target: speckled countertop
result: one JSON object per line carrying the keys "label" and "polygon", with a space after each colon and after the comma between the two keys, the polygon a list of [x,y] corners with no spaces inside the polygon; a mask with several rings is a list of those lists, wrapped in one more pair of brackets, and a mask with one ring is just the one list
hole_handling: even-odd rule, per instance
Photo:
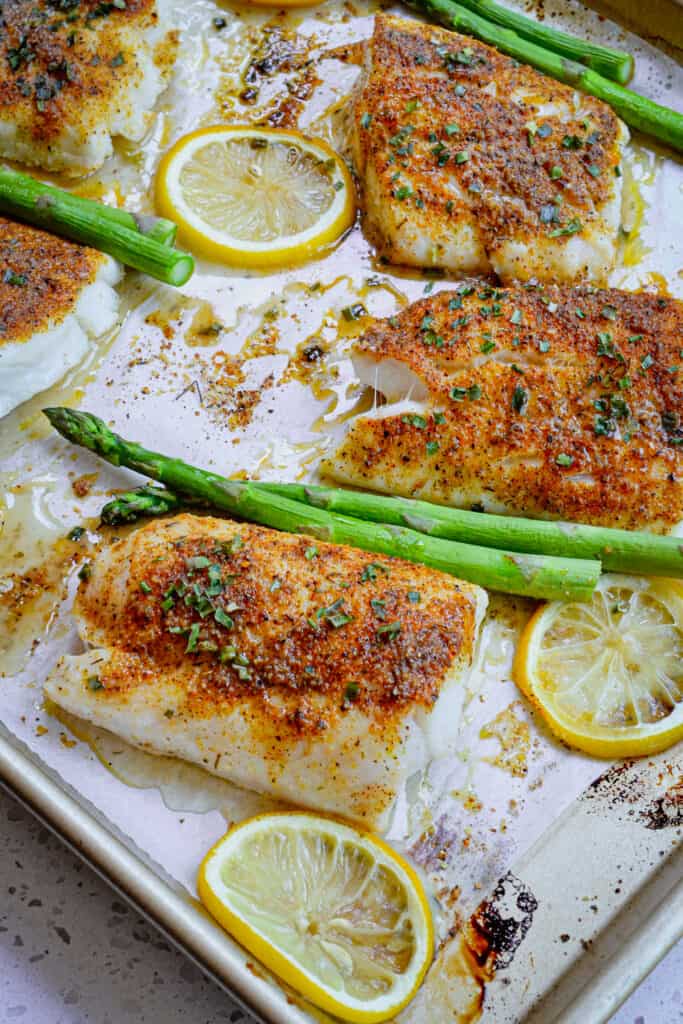
{"label": "speckled countertop", "polygon": [[[250,1023],[250,1018],[148,924],[117,897],[113,891],[42,826],[0,789],[0,1021],[26,1024],[189,1024]],[[683,941],[657,968],[614,1017],[612,1024],[681,1024],[683,1020]]]}

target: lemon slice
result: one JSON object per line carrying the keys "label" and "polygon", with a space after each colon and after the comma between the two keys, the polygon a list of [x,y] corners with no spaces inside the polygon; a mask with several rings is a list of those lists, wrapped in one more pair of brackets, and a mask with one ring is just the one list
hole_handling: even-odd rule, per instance
{"label": "lemon slice", "polygon": [[329,818],[294,812],[262,815],[235,826],[210,851],[201,865],[198,882],[200,898],[213,916],[262,963],[318,1007],[352,1022],[377,1022],[389,1019],[414,996],[433,957],[433,933],[430,911],[424,890],[414,870],[382,840]]}
{"label": "lemon slice", "polygon": [[513,673],[516,682],[539,710],[554,733],[570,745],[597,756],[615,758],[654,754],[683,738],[683,584],[674,580],[607,574],[601,578],[589,603],[552,602],[542,606],[527,624],[516,655]]}
{"label": "lemon slice", "polygon": [[156,199],[159,212],[178,223],[180,235],[186,245],[210,259],[251,268],[269,268],[303,261],[335,242],[352,224],[355,212],[354,186],[345,162],[322,140],[307,138],[297,132],[245,126],[218,126],[197,131],[181,138],[163,157],[156,177]]}

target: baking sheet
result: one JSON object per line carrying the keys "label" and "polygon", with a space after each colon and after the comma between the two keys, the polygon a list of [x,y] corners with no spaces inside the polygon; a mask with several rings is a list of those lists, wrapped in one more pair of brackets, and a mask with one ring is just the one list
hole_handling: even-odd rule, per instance
{"label": "baking sheet", "polygon": [[[346,353],[357,325],[346,323],[341,310],[360,300],[371,314],[390,315],[408,301],[448,285],[432,275],[403,275],[377,264],[357,227],[328,258],[283,274],[240,276],[206,263],[180,293],[129,275],[124,290],[126,317],[118,337],[104,340],[87,362],[55,389],[26,404],[0,424],[0,449],[5,526],[0,543],[0,646],[2,653],[0,718],[6,729],[90,804],[154,866],[192,895],[197,862],[230,822],[273,805],[189,766],[136,752],[115,738],[60,715],[42,702],[41,681],[63,651],[77,648],[68,612],[79,562],[97,539],[97,514],[110,490],[129,485],[133,475],[110,469],[51,434],[38,413],[43,404],[76,404],[99,413],[125,435],[219,472],[268,479],[309,478],[360,397]],[[439,999],[452,1013],[467,984],[443,964],[462,960],[459,944],[480,901],[513,866],[535,861],[535,845],[606,765],[557,746],[528,711],[508,677],[514,640],[532,605],[495,598],[489,615],[462,726],[459,758],[434,765],[425,780],[412,780],[397,809],[389,837],[421,866],[438,900],[441,938],[458,927],[407,1019],[425,1020],[425,1000]],[[140,149],[120,147],[103,172],[80,189],[106,199],[121,191],[131,209],[149,209],[149,186],[159,152],[185,131],[210,123],[298,117],[300,126],[345,146],[344,104],[357,70],[323,54],[370,33],[373,5],[328,4],[288,15],[217,7],[208,0],[174,4],[182,30],[181,71],[164,97],[149,137]],[[683,242],[680,237],[683,176],[680,162],[635,139],[629,151],[622,263],[609,282],[620,287],[664,289],[683,297]],[[683,74],[675,61],[574,4],[544,4],[544,15],[564,28],[627,47],[637,56],[637,89],[671,105],[683,91]],[[591,912],[596,933],[652,874],[648,828],[632,851],[631,890],[605,894],[601,915]],[[666,755],[666,770],[637,768],[644,801],[655,802],[681,778],[683,756],[678,749]],[[266,54],[280,69],[260,82],[257,104],[244,103],[245,71]],[[520,958],[542,929],[536,923],[501,976],[514,979],[529,994],[531,974]],[[482,969],[471,990],[487,983],[487,1015],[492,1020],[515,1019],[495,1006],[495,984]],[[300,355],[312,338],[328,350],[325,359],[308,366]],[[548,957],[550,966],[536,995],[541,996],[561,973],[561,958]],[[64,539],[71,527],[85,521],[93,527],[79,544]],[[211,22],[219,12],[228,24],[218,33]],[[571,909],[558,902],[552,923]],[[544,862],[553,877],[558,854]],[[620,816],[604,812],[616,831]],[[19,596],[22,615],[12,615]]]}

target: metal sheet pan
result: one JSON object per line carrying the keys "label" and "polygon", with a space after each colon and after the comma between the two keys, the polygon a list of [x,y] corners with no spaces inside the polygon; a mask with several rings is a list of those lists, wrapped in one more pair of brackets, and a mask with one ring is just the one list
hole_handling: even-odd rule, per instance
{"label": "metal sheet pan", "polygon": [[[359,231],[354,231],[332,255],[301,270],[267,277],[236,277],[206,263],[181,296],[130,277],[125,290],[126,318],[122,330],[53,392],[29,403],[1,425],[0,452],[7,517],[1,571],[19,579],[48,562],[59,569],[49,596],[7,637],[0,717],[0,778],[264,1021],[295,1022],[327,1019],[273,981],[213,924],[194,899],[194,871],[202,854],[231,821],[264,807],[264,800],[172,762],[123,749],[121,742],[43,707],[40,686],[59,653],[76,643],[67,613],[80,554],[62,540],[69,527],[84,519],[93,525],[105,495],[131,478],[99,466],[50,435],[40,421],[40,406],[77,400],[113,421],[123,432],[222,472],[307,477],[358,398],[345,353],[350,334],[339,311],[360,297],[372,313],[388,313],[441,282],[389,273],[375,263]],[[435,766],[425,782],[404,794],[390,836],[419,862],[440,897],[442,949],[422,991],[402,1021],[473,1020],[482,1010],[486,1021],[604,1021],[683,930],[680,841],[683,752],[612,770],[594,784],[605,764],[566,751],[554,744],[520,701],[508,677],[513,638],[530,607],[498,601],[471,690],[462,736],[463,757],[457,763]],[[302,126],[344,145],[344,103],[354,72],[322,56],[331,46],[368,35],[372,7],[326,6],[286,17],[268,12],[222,11],[229,25],[218,35],[210,26],[217,9],[210,0],[175,4],[183,29],[182,71],[166,97],[150,137],[139,151],[122,149],[89,188],[106,197],[117,186],[132,205],[145,210],[157,154],[177,135],[204,122],[280,117],[286,80]],[[683,296],[683,250],[671,210],[680,208],[682,175],[679,163],[637,141],[631,149],[631,202],[625,214],[634,228],[612,282],[625,287],[662,287]],[[676,61],[573,3],[556,2],[542,8],[568,28],[628,46],[638,56],[637,88],[669,103],[683,81]],[[275,77],[263,79],[256,108],[240,99],[242,73],[259,50],[264,26],[280,63]],[[296,354],[311,335],[334,351],[323,371],[304,373]],[[511,726],[518,742],[511,750],[500,739],[503,725]],[[320,84],[306,77],[309,57],[320,69]],[[216,321],[224,325],[217,338],[202,331]]]}

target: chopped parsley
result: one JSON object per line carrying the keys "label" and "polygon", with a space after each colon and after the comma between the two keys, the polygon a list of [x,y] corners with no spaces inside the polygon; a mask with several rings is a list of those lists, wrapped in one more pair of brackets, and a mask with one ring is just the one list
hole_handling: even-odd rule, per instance
{"label": "chopped parsley", "polygon": [[400,621],[395,621],[384,624],[377,629],[376,633],[378,639],[386,638],[386,639],[391,640],[395,639],[399,634],[402,628]]}
{"label": "chopped parsley", "polygon": [[520,384],[516,384],[512,396],[512,407],[514,411],[520,414],[523,412],[528,402],[528,391]]}
{"label": "chopped parsley", "polygon": [[574,457],[566,453],[562,452],[557,455],[555,460],[557,465],[564,467],[571,467],[574,462]]}

